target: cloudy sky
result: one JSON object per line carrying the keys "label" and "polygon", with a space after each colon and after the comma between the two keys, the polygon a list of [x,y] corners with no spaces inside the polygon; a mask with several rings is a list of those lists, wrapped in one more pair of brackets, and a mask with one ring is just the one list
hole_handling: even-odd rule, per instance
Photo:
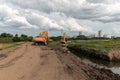
{"label": "cloudy sky", "polygon": [[9,32],[15,34],[25,34],[32,35],[32,36],[36,35],[40,32],[46,30],[48,30],[50,35],[60,35],[62,30],[64,32],[65,32],[70,35],[77,35],[79,31],[81,31],[85,34],[92,34],[97,33],[98,30],[102,30],[104,34],[109,34],[117,36],[120,36],[120,0],[0,0],[0,33],[5,32]]}

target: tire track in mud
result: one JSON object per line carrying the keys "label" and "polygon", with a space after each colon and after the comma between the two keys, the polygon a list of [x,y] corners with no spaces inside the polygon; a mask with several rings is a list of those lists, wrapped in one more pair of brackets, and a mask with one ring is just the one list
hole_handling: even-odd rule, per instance
{"label": "tire track in mud", "polygon": [[[23,57],[26,51],[27,51],[27,47],[26,45],[22,54],[12,59],[8,62],[4,64],[0,65],[0,68],[6,68],[11,66],[15,64],[14,63],[22,57]],[[18,47],[16,48],[9,52],[11,52],[11,53],[16,51],[17,50],[21,48],[22,47]]]}
{"label": "tire track in mud", "polygon": [[14,49],[9,51],[3,54],[8,55],[14,52],[20,48],[22,47],[15,47]]}
{"label": "tire track in mud", "polygon": [[14,47],[6,49],[4,49],[8,51],[2,52],[2,51],[1,49],[0,54],[3,54],[8,55],[14,52],[20,48],[21,48],[21,46],[18,46]]}
{"label": "tire track in mud", "polygon": [[[56,50],[55,52],[57,56],[57,57],[62,64],[63,65],[63,69],[64,73],[68,74],[69,76],[73,77],[73,68],[69,65],[68,65],[64,59],[66,58],[63,56],[63,53],[59,53],[61,52]],[[72,60],[71,58],[70,60]],[[75,78],[74,80],[76,80]],[[62,54],[62,55],[61,56],[61,54]],[[65,55],[65,54],[64,53],[64,55]]]}
{"label": "tire track in mud", "polygon": [[[72,75],[73,73],[70,66],[66,64],[65,63],[63,59],[62,60],[63,57],[62,56],[57,54],[57,51],[59,52],[58,53],[63,54],[59,51],[54,49],[48,47],[44,47],[43,50],[46,50],[47,50],[49,55],[48,56],[48,57],[55,58],[56,61],[55,62],[54,67],[53,65],[54,69],[54,74],[53,72],[54,76],[54,80],[74,80]],[[44,48],[45,48],[46,49],[44,49]],[[51,55],[52,55],[52,56],[51,57]],[[53,57],[53,55],[54,55],[54,56]]]}
{"label": "tire track in mud", "polygon": [[6,52],[0,52],[0,61],[4,60],[6,58],[16,51],[16,50],[20,48],[21,47],[15,47],[15,48]]}
{"label": "tire track in mud", "polygon": [[[57,61],[55,57],[57,57],[55,53],[54,55],[54,50],[52,50],[48,47],[44,46],[40,46],[41,50],[41,54],[39,54],[40,60],[39,64],[38,64],[34,70],[32,71],[33,75],[32,73],[31,78],[33,80],[37,80],[36,76],[37,78],[39,75],[39,80],[47,80],[49,79],[41,77],[41,75],[46,76],[44,75],[50,74],[48,76],[50,77],[49,80],[64,80],[65,79],[61,79],[60,75],[61,75],[59,72],[59,67],[60,67],[58,62],[57,64],[58,60],[57,58]],[[40,75],[41,71],[42,72],[45,71],[44,73]]]}
{"label": "tire track in mud", "polygon": [[[45,66],[49,64],[48,62],[48,58],[50,54],[48,53],[48,49],[44,46],[35,46],[35,48],[41,47],[39,49],[41,50],[41,54],[40,52],[39,55],[40,60],[33,70],[31,71],[32,75],[31,73],[30,78],[32,80],[37,80],[36,76],[37,77],[38,77],[40,72],[38,71],[41,71]],[[39,80],[41,80],[40,78]]]}

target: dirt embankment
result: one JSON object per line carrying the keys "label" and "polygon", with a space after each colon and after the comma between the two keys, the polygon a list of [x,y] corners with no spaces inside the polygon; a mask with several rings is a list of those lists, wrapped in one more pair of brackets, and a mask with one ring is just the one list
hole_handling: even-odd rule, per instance
{"label": "dirt embankment", "polygon": [[75,54],[79,56],[80,55],[82,55],[95,58],[97,59],[109,61],[120,61],[120,49],[116,48],[109,50],[104,50],[89,48],[84,48],[80,47],[68,46],[69,50],[73,52]]}
{"label": "dirt embankment", "polygon": [[65,48],[60,47],[56,47],[48,46],[50,47],[44,46],[36,46],[29,44],[31,43],[25,43],[27,44],[20,45],[15,47],[0,51],[0,54],[5,55],[6,55],[5,58],[1,59],[0,62],[0,80],[119,80],[120,78],[120,76],[116,74],[113,74],[110,70],[100,69],[87,65],[79,60],[80,59],[71,53]]}
{"label": "dirt embankment", "polygon": [[65,71],[72,76],[73,76],[74,80],[119,80],[120,78],[120,76],[117,74],[112,73],[110,70],[103,69],[105,68],[100,69],[96,67],[91,66],[84,63],[76,56],[71,53],[68,49],[59,47],[52,47],[51,49],[55,50],[58,57],[63,65],[65,65]]}
{"label": "dirt embankment", "polygon": [[108,52],[108,54],[110,61],[120,61],[120,49],[116,48],[117,49],[113,49]]}

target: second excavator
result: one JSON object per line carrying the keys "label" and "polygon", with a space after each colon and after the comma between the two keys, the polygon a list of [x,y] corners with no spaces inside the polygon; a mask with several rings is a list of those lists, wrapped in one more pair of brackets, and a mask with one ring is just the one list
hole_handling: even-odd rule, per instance
{"label": "second excavator", "polygon": [[64,32],[63,35],[61,38],[61,43],[62,45],[66,45],[67,43],[67,36]]}

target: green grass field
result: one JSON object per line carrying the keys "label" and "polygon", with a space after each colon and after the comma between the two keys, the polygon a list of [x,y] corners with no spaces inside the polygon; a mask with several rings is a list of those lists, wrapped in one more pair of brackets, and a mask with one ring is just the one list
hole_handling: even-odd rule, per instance
{"label": "green grass field", "polygon": [[13,42],[12,39],[13,38],[0,38],[0,43],[9,43]]}
{"label": "green grass field", "polygon": [[120,48],[120,40],[113,40],[99,41],[101,40],[97,41],[93,41],[95,40],[91,41],[93,40],[89,41],[83,40],[85,41],[73,41],[67,45],[70,46],[80,46],[84,48],[91,48],[102,49],[109,50],[113,48]]}
{"label": "green grass field", "polygon": [[0,43],[0,50],[1,50],[12,47],[22,44],[22,42],[18,42],[16,43]]}

